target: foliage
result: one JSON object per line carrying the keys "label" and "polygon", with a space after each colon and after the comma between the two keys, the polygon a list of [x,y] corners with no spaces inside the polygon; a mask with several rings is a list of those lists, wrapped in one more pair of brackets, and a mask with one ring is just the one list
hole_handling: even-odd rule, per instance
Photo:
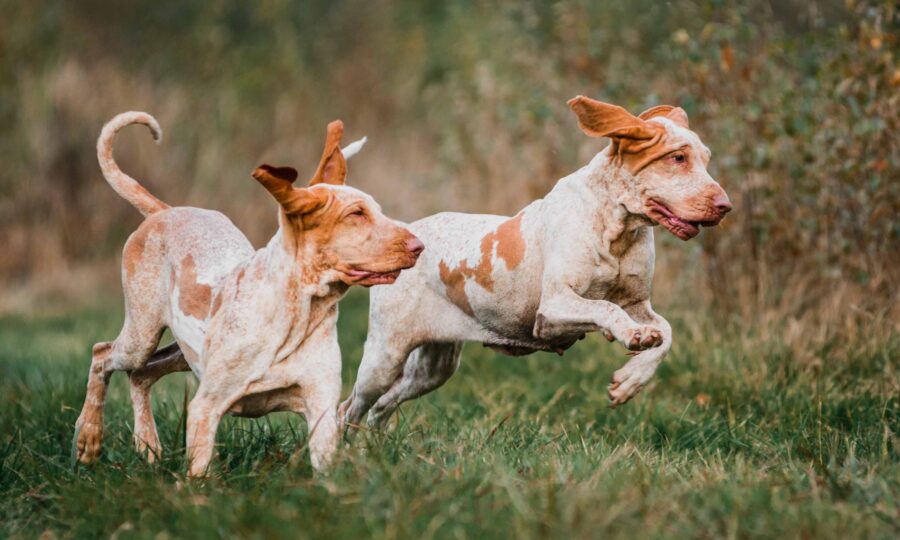
{"label": "foliage", "polygon": [[158,115],[168,135],[162,149],[150,149],[145,132],[129,131],[118,146],[118,159],[167,201],[223,209],[259,244],[274,227],[271,204],[246,176],[262,160],[291,163],[311,172],[327,119],[344,118],[349,136],[371,135],[370,147],[351,164],[351,181],[373,193],[393,215],[409,220],[440,210],[512,212],[543,194],[560,178],[584,164],[601,145],[579,133],[564,101],[579,93],[619,103],[636,112],[659,103],[676,103],[688,110],[692,125],[714,151],[713,171],[732,196],[737,208],[720,228],[706,231],[693,250],[661,234],[660,290],[687,294],[749,322],[771,308],[781,316],[822,318],[836,302],[875,315],[897,304],[900,192],[898,9],[893,1],[633,1],[419,2],[398,0],[373,6],[360,0],[291,2],[179,1],[11,2],[0,25],[0,154],[3,158],[0,277],[8,288],[42,282],[68,284],[74,267],[86,263],[106,264],[139,219],[99,178],[92,145],[102,122],[121,110],[144,109]]}

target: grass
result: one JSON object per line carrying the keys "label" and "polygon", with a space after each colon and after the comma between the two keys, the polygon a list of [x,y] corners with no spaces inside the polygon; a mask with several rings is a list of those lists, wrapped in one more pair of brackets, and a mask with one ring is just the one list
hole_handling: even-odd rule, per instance
{"label": "grass", "polygon": [[[263,538],[375,537],[380,538],[552,537],[659,538],[714,537],[896,538],[900,531],[900,403],[897,392],[900,340],[895,331],[858,345],[827,341],[809,356],[821,361],[799,361],[777,334],[764,338],[738,326],[673,316],[677,345],[651,387],[626,406],[612,411],[606,407],[605,386],[625,356],[620,348],[590,337],[563,356],[537,355],[516,359],[501,357],[477,345],[467,346],[459,373],[440,391],[404,406],[392,431],[362,434],[340,457],[330,476],[313,475],[305,452],[306,426],[298,417],[284,413],[256,420],[226,418],[218,435],[219,448],[211,477],[201,483],[184,479],[182,404],[195,385],[189,374],[172,376],[156,387],[155,410],[166,454],[158,465],[147,465],[130,447],[130,410],[124,376],[115,376],[108,404],[103,458],[91,467],[74,466],[70,458],[72,428],[83,398],[90,344],[116,335],[122,312],[116,303],[100,303],[97,307],[62,316],[6,316],[0,326],[0,537],[117,538],[230,537]],[[341,326],[345,389],[352,384],[365,334],[366,294],[356,293],[342,304]]]}

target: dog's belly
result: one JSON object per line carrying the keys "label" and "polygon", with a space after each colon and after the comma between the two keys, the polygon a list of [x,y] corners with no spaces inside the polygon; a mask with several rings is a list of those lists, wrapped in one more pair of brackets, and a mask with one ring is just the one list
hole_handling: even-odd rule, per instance
{"label": "dog's belly", "polygon": [[533,318],[531,324],[526,324],[507,327],[503,329],[491,328],[487,328],[487,336],[481,340],[484,346],[492,349],[499,353],[510,356],[523,356],[539,351],[555,352],[561,354],[585,336],[584,332],[561,336],[552,340],[541,340],[533,337]]}
{"label": "dog's belly", "polygon": [[298,412],[303,407],[298,385],[288,387],[275,389],[247,395],[238,400],[229,410],[229,414],[236,416],[254,418],[262,416],[271,412],[288,411]]}
{"label": "dog's belly", "polygon": [[532,340],[508,340],[510,341],[499,340],[495,342],[483,342],[484,346],[490,348],[496,352],[509,356],[525,356],[539,351],[552,352],[562,355],[564,351],[571,347],[579,340],[584,338],[585,334],[579,334],[579,335],[558,340],[552,342],[548,341]]}

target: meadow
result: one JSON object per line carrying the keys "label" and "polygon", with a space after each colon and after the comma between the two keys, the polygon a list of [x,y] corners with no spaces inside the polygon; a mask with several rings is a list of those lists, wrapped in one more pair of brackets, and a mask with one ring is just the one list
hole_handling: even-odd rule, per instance
{"label": "meadow", "polygon": [[[154,409],[166,452],[159,464],[149,465],[131,448],[131,418],[125,377],[115,376],[108,404],[104,456],[90,467],[72,464],[72,428],[82,403],[91,343],[116,334],[122,310],[112,299],[70,314],[4,317],[0,323],[0,536],[15,538],[360,538],[895,538],[900,530],[900,337],[882,321],[851,342],[830,341],[809,351],[819,360],[801,364],[779,333],[727,324],[683,308],[668,311],[677,336],[674,349],[652,385],[629,404],[609,410],[604,389],[612,373],[624,360],[624,350],[593,336],[561,356],[543,354],[508,359],[472,343],[465,348],[460,372],[441,390],[402,407],[394,425],[383,433],[365,432],[342,452],[331,474],[313,475],[304,447],[307,426],[300,418],[283,412],[256,420],[229,418],[222,424],[211,476],[202,482],[185,478],[183,405],[194,387],[192,374],[172,375],[156,387]],[[367,294],[358,290],[342,302],[340,324],[346,392],[352,383],[365,335]]]}
{"label": "meadow", "polygon": [[[0,1],[0,382],[0,538],[361,538],[897,538],[900,534],[900,183],[900,6],[893,0],[509,0],[426,2],[418,0],[196,0]],[[175,374],[156,386],[154,408],[166,454],[149,466],[131,448],[131,416],[124,376],[115,375],[108,405],[104,456],[91,467],[72,464],[72,429],[84,396],[90,346],[115,337],[123,320],[118,272],[122,245],[142,218],[101,179],[94,144],[103,123],[124,110],[150,111],[163,125],[163,145],[155,147],[143,129],[125,129],[116,145],[116,162],[166,203],[222,210],[259,247],[277,226],[273,201],[248,174],[262,162],[293,166],[308,177],[318,159],[327,121],[343,119],[347,142],[368,134],[367,147],[349,163],[349,183],[375,196],[390,217],[410,221],[444,210],[512,215],[589,161],[606,143],[582,134],[565,102],[579,93],[637,112],[662,103],[681,106],[713,156],[709,168],[736,207],[720,225],[686,244],[657,229],[653,306],[674,325],[675,347],[650,386],[624,407],[608,409],[605,386],[627,357],[622,349],[592,335],[564,354],[506,358],[476,344],[466,345],[459,373],[438,392],[403,406],[388,431],[361,433],[326,477],[311,473],[303,420],[283,412],[257,420],[225,419],[209,479],[189,482],[184,476],[184,405],[196,386],[192,374]],[[341,303],[344,395],[353,383],[366,333],[366,292],[359,289]]]}

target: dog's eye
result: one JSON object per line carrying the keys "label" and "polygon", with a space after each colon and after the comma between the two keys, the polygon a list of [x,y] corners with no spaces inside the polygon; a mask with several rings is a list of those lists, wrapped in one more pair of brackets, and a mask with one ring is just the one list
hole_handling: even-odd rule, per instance
{"label": "dog's eye", "polygon": [[365,213],[363,209],[359,208],[352,211],[345,216],[346,217],[348,218],[353,217],[364,217]]}
{"label": "dog's eye", "polygon": [[670,158],[671,159],[676,163],[681,164],[685,162],[686,161],[686,157],[684,153],[680,152],[677,153],[673,154],[672,154]]}

